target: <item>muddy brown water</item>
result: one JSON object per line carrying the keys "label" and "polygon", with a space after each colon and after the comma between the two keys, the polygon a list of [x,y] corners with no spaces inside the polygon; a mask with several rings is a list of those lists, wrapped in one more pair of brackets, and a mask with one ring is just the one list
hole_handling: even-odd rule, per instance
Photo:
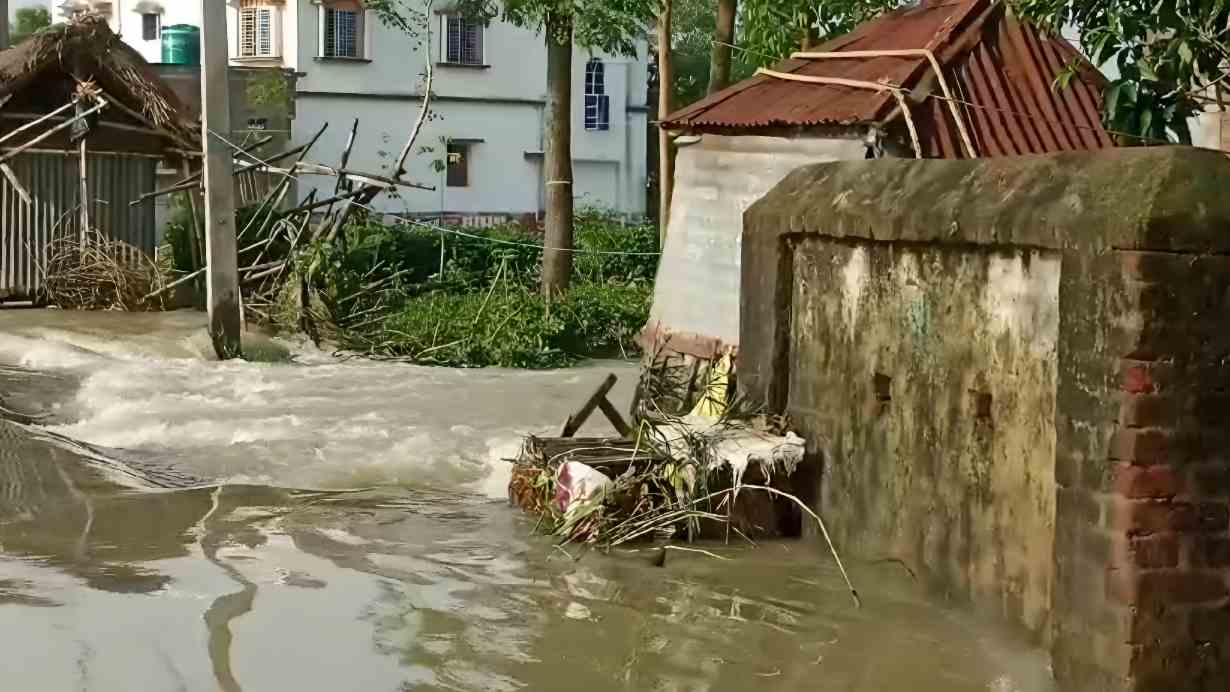
{"label": "muddy brown water", "polygon": [[727,560],[672,550],[664,567],[653,567],[642,552],[563,554],[502,500],[506,463],[521,433],[551,431],[609,370],[621,376],[619,395],[627,400],[635,366],[609,362],[557,372],[433,369],[341,359],[292,342],[290,363],[211,362],[199,314],[78,314],[0,310],[0,393],[6,407],[39,417],[39,425],[0,424],[0,690],[585,690],[781,690],[1040,691],[1052,689],[1044,654],[959,608],[934,601],[897,565],[853,563],[850,570],[865,603],[856,610],[826,552],[806,542],[704,546]]}

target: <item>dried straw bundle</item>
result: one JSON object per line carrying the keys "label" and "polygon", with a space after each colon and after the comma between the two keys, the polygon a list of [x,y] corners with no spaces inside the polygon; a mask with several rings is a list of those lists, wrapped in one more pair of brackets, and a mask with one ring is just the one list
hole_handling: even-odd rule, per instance
{"label": "dried straw bundle", "polygon": [[66,309],[115,310],[134,311],[163,309],[160,296],[145,297],[162,287],[163,276],[152,259],[136,248],[124,242],[108,238],[96,230],[90,230],[83,239],[75,234],[63,234],[48,247],[45,287],[47,302]]}

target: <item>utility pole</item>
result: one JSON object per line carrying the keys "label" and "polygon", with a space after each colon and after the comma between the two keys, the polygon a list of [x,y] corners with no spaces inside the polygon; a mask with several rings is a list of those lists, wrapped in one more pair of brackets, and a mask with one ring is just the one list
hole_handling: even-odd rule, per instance
{"label": "utility pole", "polygon": [[232,153],[230,145],[220,137],[230,137],[230,124],[226,4],[224,0],[201,0],[202,13],[201,52],[202,132],[204,163],[207,295],[210,336],[219,359],[242,356],[241,339],[240,294],[239,290]]}

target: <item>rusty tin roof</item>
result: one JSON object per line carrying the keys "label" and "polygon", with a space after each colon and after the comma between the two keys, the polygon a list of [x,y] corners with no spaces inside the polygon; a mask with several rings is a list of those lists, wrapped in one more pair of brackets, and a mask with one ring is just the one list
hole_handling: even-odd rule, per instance
{"label": "rusty tin roof", "polygon": [[[1115,145],[1101,123],[1103,77],[1062,37],[1046,35],[1014,18],[1001,0],[934,0],[889,13],[817,48],[815,52],[881,51],[927,48],[937,57],[977,156],[998,156],[1107,148]],[[699,133],[752,134],[782,128],[900,122],[897,100],[891,92],[828,84],[802,83],[758,74],[673,113],[662,121],[663,128]],[[913,90],[909,105],[924,157],[961,158],[966,156],[954,118],[925,56],[787,59],[773,70],[798,75],[882,83]],[[1082,66],[1065,89],[1052,89],[1055,76],[1071,62]]]}

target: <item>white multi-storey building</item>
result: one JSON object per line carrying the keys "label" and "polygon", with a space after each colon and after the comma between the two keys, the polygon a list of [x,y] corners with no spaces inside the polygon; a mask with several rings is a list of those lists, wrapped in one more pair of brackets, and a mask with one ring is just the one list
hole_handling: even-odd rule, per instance
{"label": "white multi-storey building", "polygon": [[[431,60],[434,75],[429,119],[411,156],[408,178],[435,186],[434,192],[408,190],[399,198],[382,196],[376,203],[385,212],[452,215],[474,218],[537,214],[543,208],[544,186],[542,159],[546,86],[546,51],[542,35],[496,19],[484,27],[442,9],[432,9],[416,37],[386,24],[359,0],[219,0],[228,4],[228,41],[232,66],[277,66],[297,72],[293,137],[297,144],[310,139],[325,122],[329,127],[312,151],[312,159],[331,164],[340,158],[355,117],[360,123],[348,168],[377,172],[390,170],[421,108],[426,60]],[[609,55],[578,49],[573,56],[573,150],[576,204],[602,207],[634,216],[646,212],[648,46],[640,40],[634,57]],[[200,26],[201,0],[51,0],[52,15],[61,19],[83,9],[106,13],[114,30],[153,64],[162,61],[162,30],[173,25]],[[303,196],[319,182],[319,196],[331,196],[333,179],[305,177],[298,189]],[[428,27],[431,46],[423,49]]]}

